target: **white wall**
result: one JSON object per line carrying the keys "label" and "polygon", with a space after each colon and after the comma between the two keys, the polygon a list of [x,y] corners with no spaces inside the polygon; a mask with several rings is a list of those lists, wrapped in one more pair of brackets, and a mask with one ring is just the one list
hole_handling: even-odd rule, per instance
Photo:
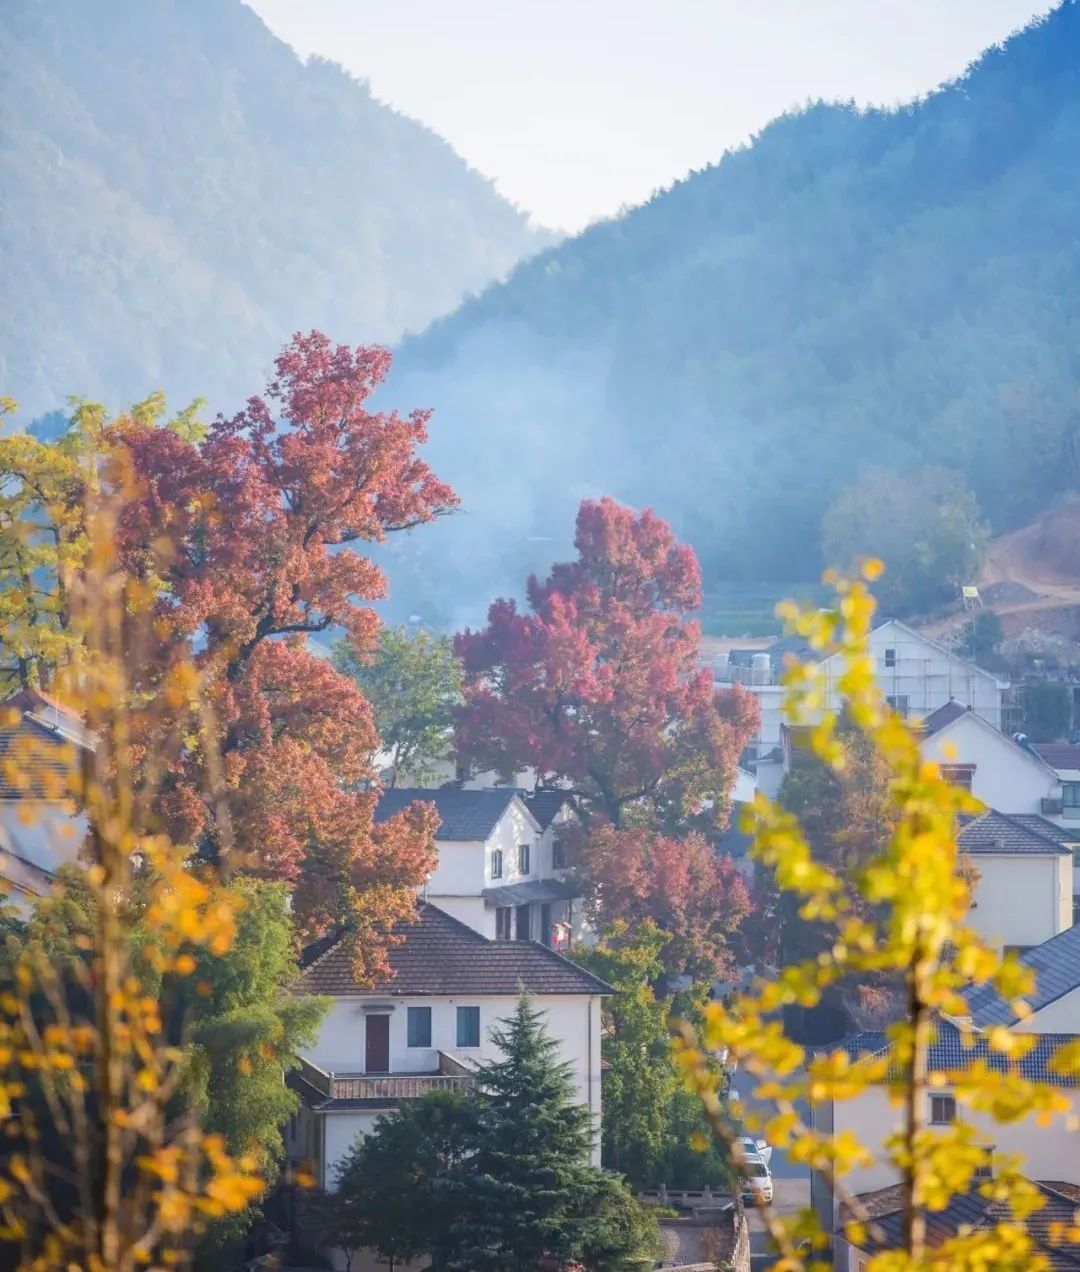
{"label": "white wall", "polygon": [[[871,634],[869,644],[876,665],[878,681],[885,696],[907,695],[909,716],[925,716],[953,698],[968,706],[994,726],[1000,728],[1002,688],[995,679],[971,663],[947,651],[894,621],[882,625]],[[761,727],[754,740],[761,754],[779,745],[784,689],[778,685],[749,685],[745,688],[755,696],[761,713]],[[824,661],[826,706],[832,711],[842,706],[835,685],[843,669],[837,658]],[[785,668],[777,662],[772,668],[773,678],[779,678]],[[887,666],[887,650],[894,651],[894,666]]]}
{"label": "white wall", "polygon": [[[1002,689],[994,678],[971,663],[949,652],[894,621],[880,625],[870,636],[870,652],[875,657],[878,681],[885,696],[907,694],[909,715],[924,716],[954,698],[1000,729]],[[886,666],[888,649],[895,651],[895,667]]]}
{"label": "white wall", "polygon": [[[390,1071],[395,1074],[436,1072],[439,1050],[464,1060],[481,1061],[497,1058],[500,1053],[489,1037],[492,1026],[512,1015],[517,1005],[517,996],[416,997],[393,998],[390,1014]],[[570,1066],[580,1100],[593,1111],[599,1129],[600,1099],[600,997],[588,995],[541,995],[533,1001],[544,1014],[545,1030],[559,1043],[559,1058]],[[327,1073],[363,1074],[365,1056],[365,1026],[364,1005],[391,1004],[388,997],[372,996],[336,999],[321,1026],[316,1044],[305,1052],[303,1057]],[[458,1005],[480,1006],[480,1047],[464,1049],[457,1047],[456,1009]],[[407,1047],[407,1006],[431,1007],[431,1048]],[[327,1152],[327,1163],[338,1160]]]}
{"label": "white wall", "polygon": [[1041,814],[1041,800],[1052,795],[1057,785],[1055,775],[1036,758],[998,730],[989,728],[978,718],[969,714],[960,717],[951,724],[923,741],[920,748],[924,757],[940,763],[974,764],[971,793],[989,807],[1006,814]]}
{"label": "white wall", "polygon": [[999,948],[1005,945],[1038,945],[1072,926],[1072,859],[1067,855],[999,854],[973,853],[971,859],[980,876],[974,892],[974,907],[968,917],[969,924],[989,943]]}
{"label": "white wall", "polygon": [[[1068,1120],[1056,1119],[1048,1126],[1039,1126],[1032,1120],[1009,1124],[996,1124],[986,1116],[958,1108],[959,1119],[976,1127],[983,1142],[994,1145],[998,1153],[1019,1154],[1024,1158],[1023,1173],[1036,1180],[1075,1179],[1080,1155],[1080,1092],[1073,1091],[1072,1096],[1072,1130]],[[864,1146],[877,1156],[889,1135],[902,1127],[902,1110],[890,1103],[887,1091],[875,1086],[853,1100],[834,1103],[834,1135],[850,1130]],[[854,1171],[845,1177],[845,1187],[852,1192],[861,1193],[887,1187],[900,1181],[899,1175],[888,1161],[875,1160],[873,1164]],[[834,1203],[834,1228],[838,1218],[838,1204]]]}
{"label": "white wall", "polygon": [[[494,939],[496,923],[494,908],[485,904],[481,897],[482,889],[542,878],[541,867],[544,855],[537,824],[520,799],[513,799],[486,841],[463,841],[437,840],[438,860],[424,891],[425,898],[490,939]],[[519,869],[519,848],[520,844],[529,844],[529,868],[526,873]],[[503,859],[501,878],[492,877],[493,852],[502,849]]]}
{"label": "white wall", "polygon": [[1080,989],[1075,989],[1049,1004],[1024,1021],[1018,1023],[1012,1027],[1017,1032],[1025,1032],[1049,1034],[1080,1034]]}

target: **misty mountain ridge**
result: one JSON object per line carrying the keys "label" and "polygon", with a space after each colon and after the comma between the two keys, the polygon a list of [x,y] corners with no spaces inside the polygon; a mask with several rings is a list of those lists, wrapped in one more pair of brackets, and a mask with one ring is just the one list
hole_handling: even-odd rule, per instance
{"label": "misty mountain ridge", "polygon": [[8,0],[0,9],[0,262],[9,297],[0,322],[0,390],[20,399],[24,417],[64,405],[69,393],[104,399],[115,409],[160,387],[178,404],[200,394],[215,408],[235,409],[257,388],[275,353],[295,330],[319,327],[349,343],[390,342],[428,323],[550,241],[432,131],[374,99],[367,86],[327,60],[302,61],[239,0]]}
{"label": "misty mountain ridge", "polygon": [[583,495],[609,492],[633,504],[651,504],[696,545],[709,579],[793,579],[817,574],[822,511],[869,464],[906,472],[931,463],[964,473],[995,532],[1018,524],[1077,479],[1071,462],[1080,386],[1080,166],[1080,7],[1071,0],[982,57],[962,77],[910,106],[891,110],[818,103],[779,118],[752,141],[637,208],[545,251],[402,347],[388,395],[395,403],[435,407],[429,458],[463,496],[464,513],[400,549],[410,603],[446,622],[460,622],[496,591],[519,590],[523,574],[566,552],[575,504]]}

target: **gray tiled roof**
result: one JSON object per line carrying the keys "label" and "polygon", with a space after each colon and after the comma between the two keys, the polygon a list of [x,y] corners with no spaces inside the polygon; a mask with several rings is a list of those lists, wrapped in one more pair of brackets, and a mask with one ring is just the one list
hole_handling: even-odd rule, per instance
{"label": "gray tiled roof", "polygon": [[[1058,999],[1080,987],[1080,926],[1073,926],[1042,944],[1031,949],[1022,957],[1021,962],[1035,971],[1036,981],[1035,990],[1027,1000],[1033,1011],[1039,1011]],[[990,985],[981,985],[967,994],[967,1001],[974,1023],[981,1028],[997,1024],[1012,1025],[1018,1018],[1009,1004],[1000,998]]]}
{"label": "gray tiled roof", "polygon": [[947,703],[926,715],[922,723],[922,733],[927,736],[934,734],[962,716],[971,712],[971,708],[961,704],[954,699],[950,699]]}
{"label": "gray tiled roof", "polygon": [[[1077,1202],[1070,1196],[1057,1190],[1056,1184],[1037,1182],[1035,1186],[1043,1197],[1044,1204],[1025,1221],[1028,1233],[1047,1265],[1054,1270],[1080,1268],[1080,1248],[1064,1245],[1051,1234],[1051,1225],[1072,1226]],[[970,1192],[954,1196],[947,1207],[940,1211],[925,1211],[927,1244],[933,1248],[958,1235],[961,1229],[975,1231],[1011,1218],[1007,1205],[985,1197],[975,1187]],[[896,1185],[858,1197],[882,1234],[879,1242],[868,1240],[860,1247],[865,1250],[896,1249],[903,1245],[904,1201],[902,1187]]]}
{"label": "gray tiled roof", "polygon": [[1060,743],[1032,743],[1030,748],[1053,769],[1075,770],[1080,768],[1080,744]]}
{"label": "gray tiled roof", "polygon": [[[1080,1086],[1080,1077],[1055,1074],[1050,1070],[1050,1061],[1061,1045],[1074,1041],[1076,1034],[1040,1034],[1033,1049],[1018,1060],[1013,1061],[990,1048],[985,1038],[977,1030],[968,1046],[959,1028],[947,1020],[938,1020],[935,1025],[935,1038],[930,1047],[929,1069],[943,1071],[960,1070],[977,1060],[984,1061],[989,1069],[1004,1072],[1016,1069],[1026,1079],[1067,1087]],[[834,1047],[821,1048],[825,1052],[840,1049],[845,1050],[853,1061],[864,1054],[879,1058],[888,1052],[889,1042],[884,1031],[866,1031],[843,1040]]]}
{"label": "gray tiled roof", "polygon": [[991,809],[981,815],[961,816],[959,820],[961,827],[958,837],[958,844],[963,851],[970,854],[1006,852],[1010,853],[1044,855],[1066,855],[1071,852],[1061,841],[1059,828],[1037,815],[1007,815]]}
{"label": "gray tiled roof", "polygon": [[553,950],[533,942],[491,941],[428,902],[419,904],[415,920],[396,926],[394,935],[401,939],[388,950],[391,977],[371,987],[357,986],[352,969],[352,946],[347,936],[319,945],[295,985],[297,992],[343,996],[363,994],[401,996],[480,995],[516,995],[523,990],[538,995],[610,994],[612,990],[606,983]]}
{"label": "gray tiled roof", "polygon": [[521,791],[522,798],[543,831],[548,827],[568,801],[568,796],[566,792],[553,789],[541,789],[533,791]]}
{"label": "gray tiled roof", "polygon": [[1040,835],[1054,838],[1057,843],[1071,847],[1075,844],[1080,844],[1080,824],[1072,828],[1060,826],[1037,814],[1009,814],[1012,820],[1020,824],[1037,830]]}
{"label": "gray tiled roof", "polygon": [[375,820],[379,822],[387,820],[414,802],[421,801],[434,803],[441,821],[435,838],[446,841],[485,841],[492,832],[518,793],[514,788],[504,787],[476,790],[466,790],[454,786],[437,789],[417,788],[397,788],[384,791],[375,810]]}

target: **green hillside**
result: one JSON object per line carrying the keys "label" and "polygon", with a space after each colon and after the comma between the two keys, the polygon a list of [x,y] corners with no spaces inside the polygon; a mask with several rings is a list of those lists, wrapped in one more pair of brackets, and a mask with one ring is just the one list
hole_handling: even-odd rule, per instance
{"label": "green hillside", "polygon": [[234,407],[256,386],[275,352],[294,330],[316,326],[348,342],[391,341],[448,311],[546,241],[438,136],[373,99],[366,86],[325,61],[305,65],[239,0],[5,0],[0,7],[0,269],[6,287],[0,321],[0,392],[15,395],[31,415],[61,405],[75,391],[119,403],[161,386],[177,398],[203,393],[216,405]]}
{"label": "green hillside", "polygon": [[910,472],[930,463],[963,472],[994,532],[1018,523],[1075,481],[1080,385],[1080,11],[1072,1],[979,60],[962,78],[916,104],[890,112],[819,103],[777,120],[749,144],[634,210],[547,251],[404,347],[394,393],[437,408],[431,457],[465,497],[465,514],[427,540],[426,574],[450,609],[510,584],[539,553],[561,551],[580,495],[601,491],[657,507],[697,546],[710,581],[813,577],[820,564],[820,523],[828,502],[869,464]]}

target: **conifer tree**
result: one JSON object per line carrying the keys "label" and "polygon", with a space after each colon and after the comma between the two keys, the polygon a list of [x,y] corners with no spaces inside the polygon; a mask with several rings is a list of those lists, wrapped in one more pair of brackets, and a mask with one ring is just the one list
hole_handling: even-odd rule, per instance
{"label": "conifer tree", "polygon": [[544,1032],[541,1012],[523,997],[512,1016],[493,1031],[492,1038],[504,1056],[484,1066],[477,1078],[482,1091],[477,1112],[476,1145],[465,1181],[453,1268],[475,1272],[534,1272],[544,1256],[563,1262],[589,1254],[589,1267],[615,1267],[633,1254],[642,1241],[640,1225],[610,1225],[610,1215],[627,1191],[619,1179],[592,1166],[589,1155],[595,1133],[588,1108],[578,1101],[569,1066],[556,1060],[558,1044]]}

